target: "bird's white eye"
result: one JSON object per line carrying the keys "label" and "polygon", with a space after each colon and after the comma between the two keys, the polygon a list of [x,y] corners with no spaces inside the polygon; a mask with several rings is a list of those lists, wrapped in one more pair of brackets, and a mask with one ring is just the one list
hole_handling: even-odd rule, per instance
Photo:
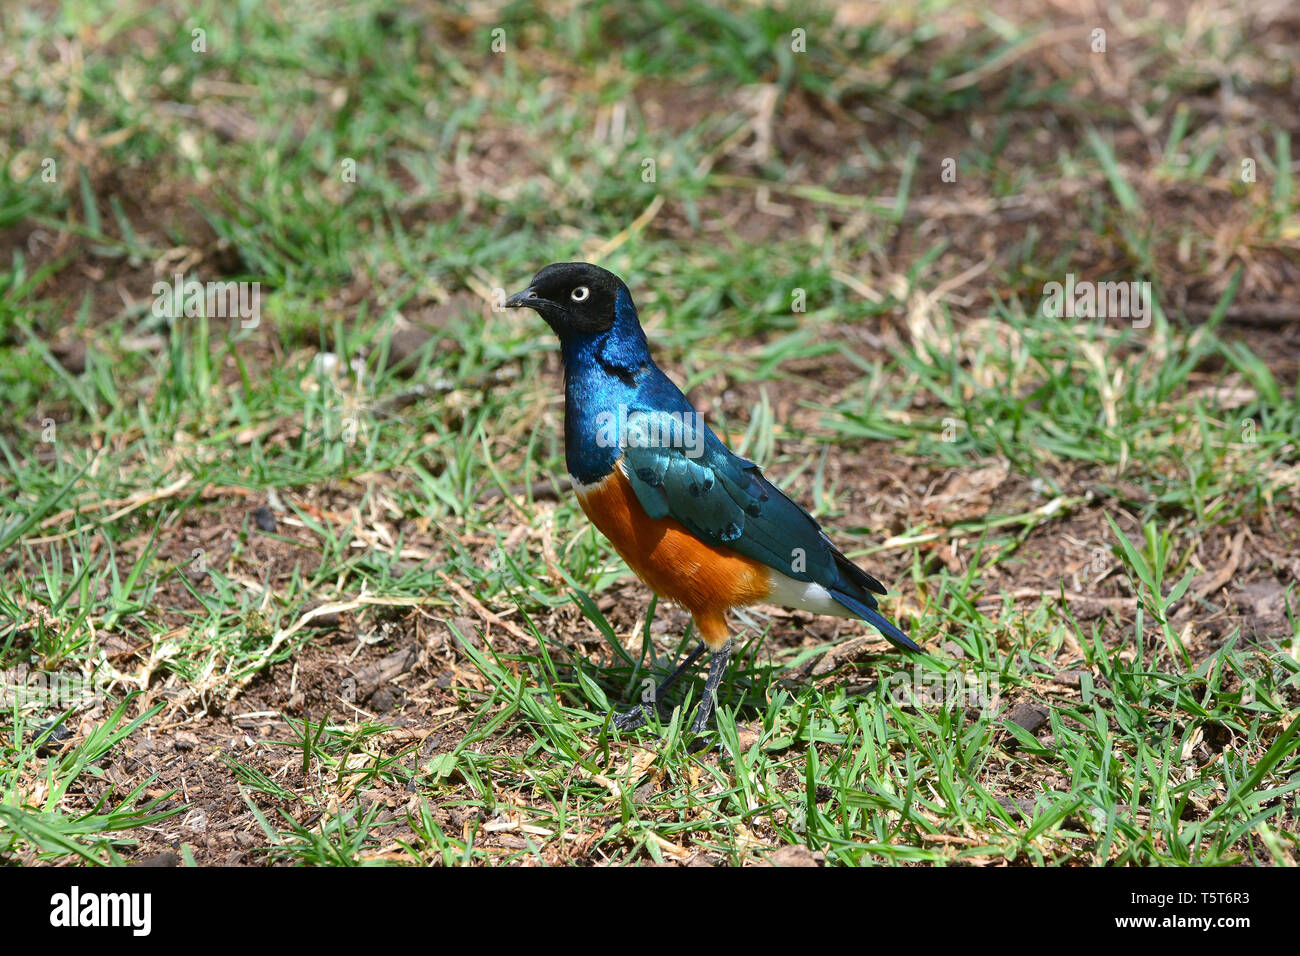
{"label": "bird's white eye", "polygon": [[585,300],[589,297],[589,287],[581,286],[574,289],[571,293],[571,299],[576,302],[581,302]]}

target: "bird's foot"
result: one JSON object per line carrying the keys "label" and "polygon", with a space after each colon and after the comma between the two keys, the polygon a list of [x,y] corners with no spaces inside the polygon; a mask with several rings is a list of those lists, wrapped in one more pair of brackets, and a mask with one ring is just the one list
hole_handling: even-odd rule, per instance
{"label": "bird's foot", "polygon": [[[698,754],[712,750],[720,754],[726,751],[720,739],[711,739],[705,729],[713,709],[700,704],[688,734],[693,738],[687,746],[687,753]],[[642,728],[648,720],[648,708],[653,705],[642,703],[625,712],[615,714],[611,723],[623,734]]]}
{"label": "bird's foot", "polygon": [[721,754],[724,750],[721,740],[710,741],[709,737],[697,736],[687,746],[687,752],[692,755],[699,754],[709,751],[714,751]]}
{"label": "bird's foot", "polygon": [[647,719],[646,704],[642,703],[625,712],[614,715],[613,722],[614,727],[624,733],[638,729],[645,724]]}

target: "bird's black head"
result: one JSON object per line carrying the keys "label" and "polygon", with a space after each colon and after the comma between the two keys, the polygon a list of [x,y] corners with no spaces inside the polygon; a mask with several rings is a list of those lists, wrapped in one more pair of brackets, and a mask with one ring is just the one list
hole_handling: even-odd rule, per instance
{"label": "bird's black head", "polygon": [[608,271],[589,263],[571,262],[549,264],[537,273],[527,289],[508,298],[504,305],[512,308],[525,307],[535,309],[559,336],[603,333],[614,324],[616,316],[616,298],[621,289],[626,295],[626,288],[620,279]]}

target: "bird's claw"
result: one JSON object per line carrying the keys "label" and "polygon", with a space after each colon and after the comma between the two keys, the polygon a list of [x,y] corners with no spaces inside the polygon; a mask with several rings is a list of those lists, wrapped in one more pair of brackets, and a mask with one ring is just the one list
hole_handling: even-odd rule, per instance
{"label": "bird's claw", "polygon": [[711,742],[705,737],[696,735],[687,747],[687,752],[693,755],[703,753],[709,751],[715,751],[721,754],[724,750],[721,740]]}
{"label": "bird's claw", "polygon": [[645,704],[639,704],[630,710],[623,713],[615,714],[612,722],[615,728],[624,733],[638,729],[646,723],[647,717]]}
{"label": "bird's claw", "polygon": [[[688,731],[691,740],[687,746],[687,752],[693,755],[709,752],[723,753],[725,749],[721,740],[711,740],[697,718]],[[613,714],[612,725],[623,734],[642,728],[647,721],[647,705],[643,703],[625,712]]]}

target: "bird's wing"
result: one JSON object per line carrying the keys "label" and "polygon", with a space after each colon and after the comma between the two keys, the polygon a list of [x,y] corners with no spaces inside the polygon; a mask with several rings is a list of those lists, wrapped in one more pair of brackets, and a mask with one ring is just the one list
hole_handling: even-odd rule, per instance
{"label": "bird's wing", "polygon": [[[807,512],[767,480],[756,465],[732,453],[704,426],[702,442],[627,441],[624,452],[625,471],[639,501],[651,518],[671,517],[707,543],[727,547],[762,563],[797,581],[819,583],[844,607],[873,624],[894,642],[915,650],[916,645],[878,612],[874,594],[885,594],[882,584],[842,555]],[[643,411],[648,437],[672,436],[675,421],[669,412]]]}

